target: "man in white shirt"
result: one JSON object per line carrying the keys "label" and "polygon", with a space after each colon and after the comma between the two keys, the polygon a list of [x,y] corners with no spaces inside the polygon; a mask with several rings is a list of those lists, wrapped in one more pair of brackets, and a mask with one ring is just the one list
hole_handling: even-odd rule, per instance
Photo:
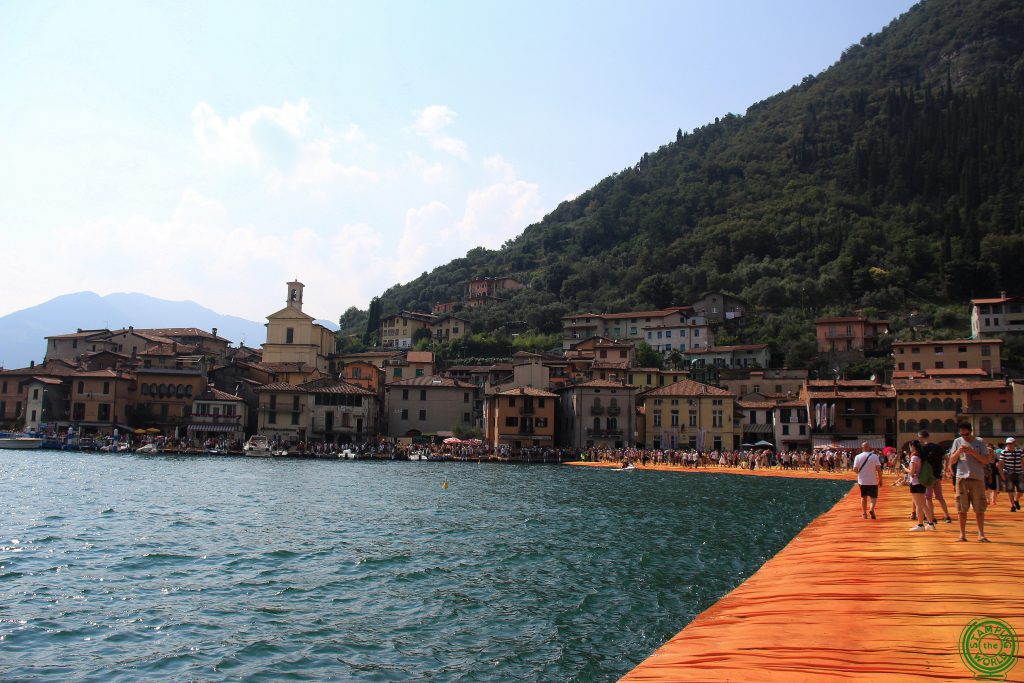
{"label": "man in white shirt", "polygon": [[987,503],[984,486],[984,466],[992,462],[993,457],[984,441],[977,437],[973,436],[971,423],[964,422],[959,425],[960,436],[954,440],[951,447],[949,463],[956,475],[956,498],[960,536],[957,541],[966,541],[966,521],[968,512],[972,506],[975,513],[979,542],[989,542],[984,532],[984,522]]}
{"label": "man in white shirt", "polygon": [[[871,519],[876,519],[875,508],[877,501],[878,491],[882,476],[882,466],[878,455],[873,452],[868,442],[863,442],[862,451],[854,458],[853,467],[856,473],[862,500],[862,517],[866,519],[870,513]],[[867,505],[870,497],[870,507]]]}

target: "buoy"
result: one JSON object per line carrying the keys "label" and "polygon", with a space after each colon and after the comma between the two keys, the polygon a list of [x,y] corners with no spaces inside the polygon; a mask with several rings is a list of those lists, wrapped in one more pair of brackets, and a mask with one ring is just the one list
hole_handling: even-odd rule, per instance
{"label": "buoy", "polygon": [[447,480],[445,480],[442,485],[443,490],[447,490],[449,486],[449,484]]}

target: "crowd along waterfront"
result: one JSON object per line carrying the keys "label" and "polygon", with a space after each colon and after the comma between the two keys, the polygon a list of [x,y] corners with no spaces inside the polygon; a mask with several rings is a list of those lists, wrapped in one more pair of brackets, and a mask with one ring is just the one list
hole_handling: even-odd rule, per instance
{"label": "crowd along waterfront", "polygon": [[792,536],[849,490],[848,482],[724,476],[682,476],[660,472],[457,463],[353,462],[9,451],[0,453],[0,501],[8,512],[0,533],[1,640],[0,680],[237,680],[256,675],[272,680],[613,680],[624,674],[783,547]]}

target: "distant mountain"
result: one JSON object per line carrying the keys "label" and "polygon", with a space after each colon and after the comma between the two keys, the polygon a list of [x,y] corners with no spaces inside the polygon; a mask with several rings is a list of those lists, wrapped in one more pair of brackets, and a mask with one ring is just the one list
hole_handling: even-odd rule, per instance
{"label": "distant mountain", "polygon": [[674,131],[674,139],[557,208],[496,251],[479,248],[408,283],[390,288],[375,303],[383,317],[402,309],[429,310],[434,303],[457,301],[470,278],[511,274],[528,285],[503,302],[462,311],[475,332],[500,332],[509,321],[520,321],[544,333],[559,333],[562,314],[589,310],[613,312],[691,303],[708,290],[725,290],[746,300],[758,315],[722,343],[752,340],[771,343],[774,357],[805,364],[815,348],[811,321],[815,315],[859,311],[891,318],[896,334],[906,334],[907,315],[917,310],[933,328],[968,334],[960,315],[970,297],[1024,293],[1019,271],[1024,258],[1024,4],[1017,0],[924,0],[881,30],[846,48],[832,67],[737,114],[728,114],[692,132]]}
{"label": "distant mountain", "polygon": [[[234,316],[222,315],[191,301],[168,301],[137,293],[118,293],[102,296],[92,292],[79,292],[60,296],[38,305],[0,317],[0,365],[9,369],[27,366],[30,361],[41,361],[45,354],[45,337],[74,332],[78,329],[117,329],[131,325],[138,328],[173,327],[194,327],[206,330],[217,328],[217,334],[232,341],[236,345],[241,342],[256,348],[265,341],[265,324]],[[335,330],[336,324],[321,322]]]}

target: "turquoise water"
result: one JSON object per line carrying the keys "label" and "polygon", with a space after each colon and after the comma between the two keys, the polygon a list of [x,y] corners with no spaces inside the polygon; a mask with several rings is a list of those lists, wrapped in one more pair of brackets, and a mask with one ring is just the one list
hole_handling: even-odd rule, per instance
{"label": "turquoise water", "polygon": [[167,457],[2,451],[0,457],[0,677],[4,681],[494,681],[612,681],[629,670],[784,546],[806,523],[837,502],[850,483],[681,473],[627,472],[556,466]]}

